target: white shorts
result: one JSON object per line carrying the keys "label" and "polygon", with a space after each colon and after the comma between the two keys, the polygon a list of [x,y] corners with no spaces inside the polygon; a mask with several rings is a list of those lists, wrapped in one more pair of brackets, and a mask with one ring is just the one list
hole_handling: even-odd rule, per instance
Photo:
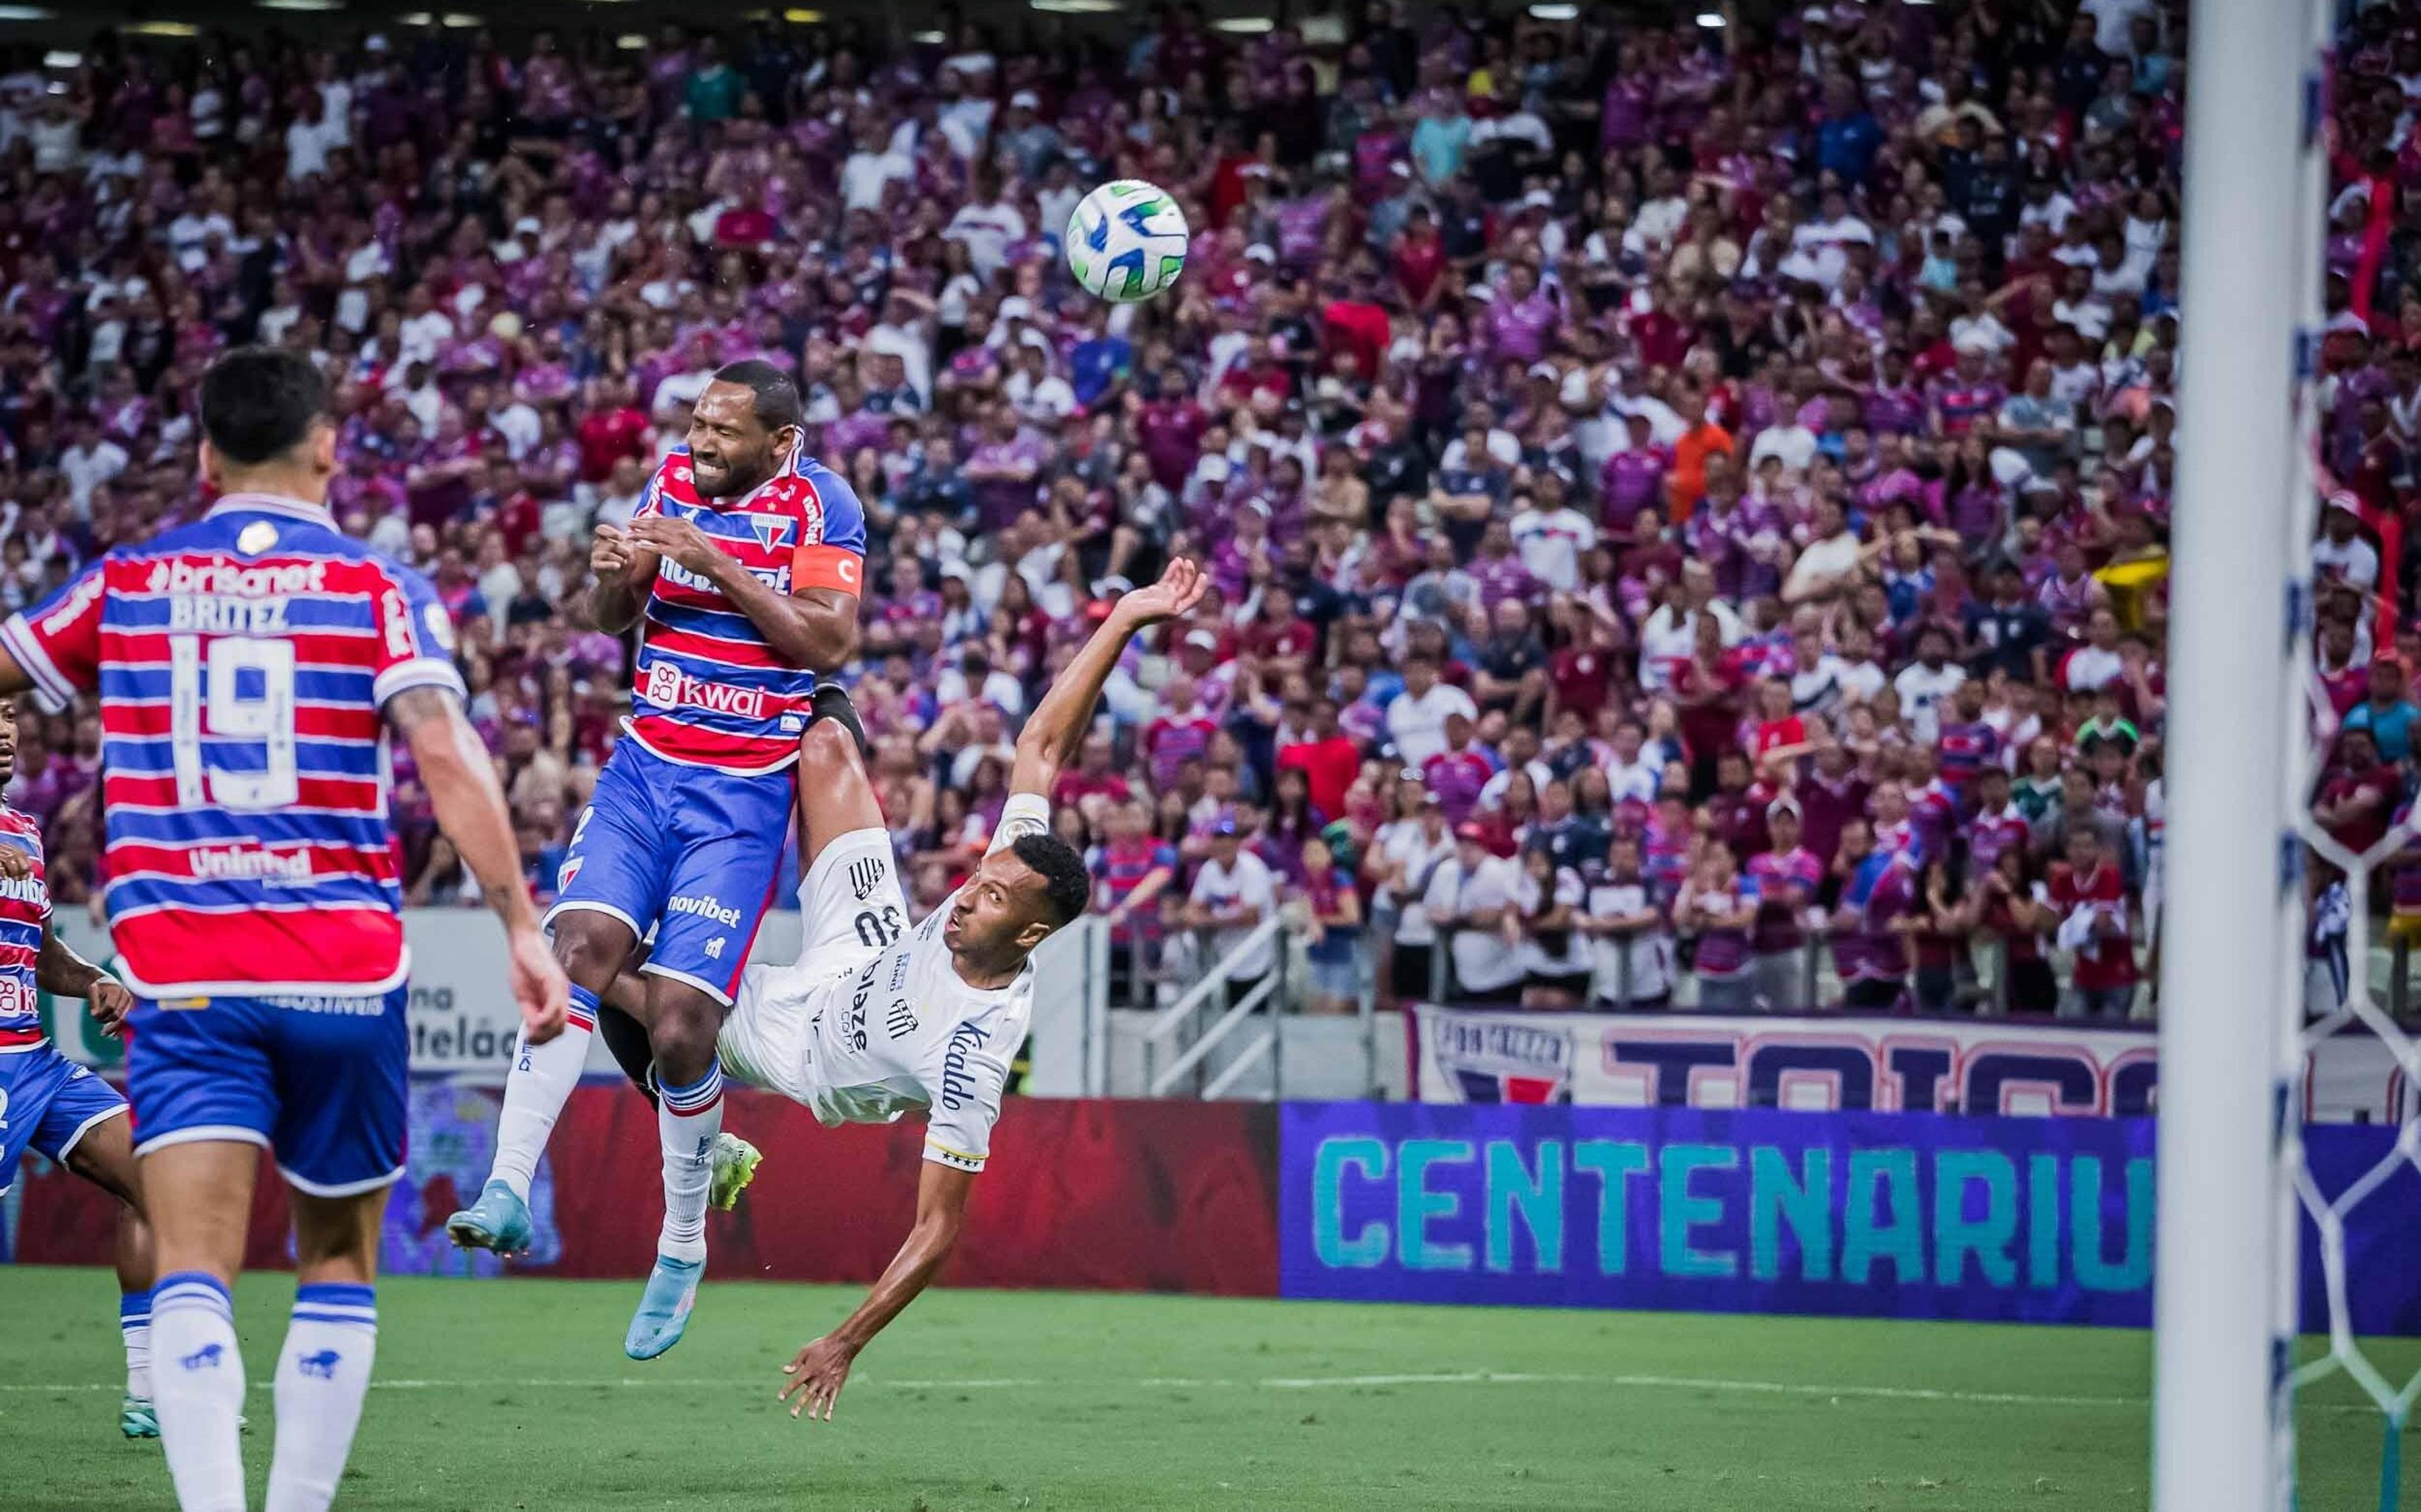
{"label": "white shorts", "polygon": [[799,890],[804,933],[800,957],[791,964],[751,963],[743,972],[735,1000],[718,1037],[718,1055],[729,1075],[806,1103],[815,1085],[814,1028],[818,1014],[847,982],[907,932],[909,918],[887,830],[869,828],[846,833],[823,847]]}

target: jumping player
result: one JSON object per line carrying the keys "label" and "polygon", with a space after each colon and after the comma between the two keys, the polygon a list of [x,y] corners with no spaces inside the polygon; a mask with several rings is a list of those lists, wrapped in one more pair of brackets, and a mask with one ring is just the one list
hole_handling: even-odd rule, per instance
{"label": "jumping player", "polygon": [[846,482],[802,451],[800,398],[789,379],[763,361],[725,366],[695,403],[686,444],[668,456],[627,532],[601,526],[592,552],[597,623],[616,632],[645,617],[631,718],[574,829],[548,924],[571,989],[570,1032],[552,1048],[520,1047],[508,1075],[492,1171],[476,1203],[448,1221],[456,1243],[510,1253],[529,1246],[528,1192],[539,1157],[585,1062],[601,997],[651,927],[654,943],[644,968],[666,1200],[656,1261],[624,1342],[632,1359],[654,1358],[681,1337],[705,1260],[704,1216],[711,1198],[727,1204],[753,1171],[756,1152],[721,1137],[721,1075],[713,1045],[764,915],[772,908],[796,794],[795,764],[818,677],[854,656],[866,537],[863,508]]}
{"label": "jumping player", "polygon": [[[125,988],[66,944],[54,931],[39,827],[30,817],[0,804],[0,1196],[8,1193],[27,1147],[106,1190],[120,1201],[115,1255],[128,1379],[120,1406],[120,1429],[130,1440],[159,1437],[150,1384],[149,1317],[153,1259],[149,1231],[143,1221],[133,1150],[123,1098],[86,1068],[68,1060],[47,1038],[40,1025],[38,990],[85,1000],[98,1022],[120,1022],[133,1000]],[[0,698],[0,787],[13,778],[18,714],[14,698]]]}
{"label": "jumping player", "polygon": [[55,707],[97,687],[102,702],[106,905],[133,1005],[125,1021],[141,1186],[162,1272],[152,1293],[153,1401],[180,1504],[189,1512],[242,1512],[245,1492],[238,1430],[246,1388],[229,1297],[243,1254],[262,1146],[291,1188],[297,1288],[275,1371],[276,1442],[265,1504],[274,1512],[318,1512],[334,1499],[367,1389],[376,1338],[374,1271],[386,1191],[404,1167],[407,1099],[406,951],[384,776],[382,719],[410,744],[437,816],[506,925],[511,990],[533,1044],[559,1035],[567,992],[522,881],[515,838],[491,759],[467,718],[445,612],[425,579],[337,532],[322,502],[336,461],[325,380],[298,353],[244,348],[213,362],[199,384],[200,469],[219,498],[200,522],[107,553],[38,609],[0,622],[0,694],[33,687]]}
{"label": "jumping player", "polygon": [[[796,965],[749,967],[720,1038],[720,1058],[733,1075],[808,1106],[824,1124],[896,1121],[905,1111],[924,1110],[928,1123],[914,1228],[864,1302],[833,1332],[803,1347],[785,1370],[794,1412],[828,1418],[856,1354],[929,1283],[955,1245],[975,1176],[984,1167],[1010,1059],[1025,1037],[1031,1005],[1033,950],[1086,909],[1092,885],[1080,854],[1051,834],[1049,798],[1063,767],[1075,759],[1102,686],[1130,639],[1146,626],[1188,612],[1202,597],[1206,581],[1192,561],[1177,559],[1154,586],[1127,594],[1043,697],[1016,743],[1010,794],[987,856],[965,884],[912,930],[882,811],[836,687],[818,692],[818,718],[802,741],[801,842],[807,871],[799,895],[807,935]],[[606,1011],[644,1016],[653,1005],[635,976],[622,976]]]}

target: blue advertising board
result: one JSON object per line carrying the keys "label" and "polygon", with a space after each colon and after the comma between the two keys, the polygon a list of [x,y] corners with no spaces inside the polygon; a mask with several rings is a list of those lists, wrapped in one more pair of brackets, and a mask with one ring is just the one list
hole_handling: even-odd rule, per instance
{"label": "blue advertising board", "polygon": [[[1286,1297],[2148,1326],[2151,1312],[2154,1123],[2149,1119],[1965,1116],[1911,1114],[1300,1102],[1283,1109],[1280,1161],[1280,1287]],[[2421,1175],[2406,1162],[2348,1216],[2351,1299],[2358,1333],[2421,1333]],[[2321,1192],[2335,1193],[2393,1152],[2392,1130],[2353,1126],[2308,1129],[2309,1159]],[[2327,1317],[2317,1244],[2306,1224],[2304,1282],[2307,1327]]]}

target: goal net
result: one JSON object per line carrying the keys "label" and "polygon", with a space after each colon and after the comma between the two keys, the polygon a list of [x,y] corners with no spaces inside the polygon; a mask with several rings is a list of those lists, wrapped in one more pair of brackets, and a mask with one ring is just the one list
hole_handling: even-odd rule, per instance
{"label": "goal net", "polygon": [[[2194,8],[2186,144],[2179,498],[2175,533],[2166,907],[2162,944],[2161,1205],[2156,1302],[2155,1504],[2159,1512],[2287,1512],[2295,1505],[2297,1394],[2341,1374],[2378,1408],[2384,1428],[2378,1505],[2398,1504],[2401,1432],[2421,1388],[2421,1372],[2399,1380],[2357,1333],[2349,1234],[2364,1203],[2412,1199],[2400,1181],[2421,1167],[2421,1134],[2409,1089],[2421,1083],[2421,1048],[2389,1010],[2371,965],[2391,868],[2421,830],[2408,805],[2375,841],[2322,820],[2312,796],[2343,726],[2314,654],[2320,626],[2392,654],[2393,618],[2369,600],[2315,589],[2311,546],[2322,500],[2334,491],[2321,444],[2333,395],[2321,363],[2334,8],[2308,0],[2202,0]],[[2398,1135],[2367,1170],[2323,1184],[2305,1157],[2304,1068],[2323,1045],[2355,1033],[2378,1037],[2401,1072],[2383,1110]],[[2309,1224],[2328,1308],[2324,1348],[2300,1336],[2304,1225]]]}

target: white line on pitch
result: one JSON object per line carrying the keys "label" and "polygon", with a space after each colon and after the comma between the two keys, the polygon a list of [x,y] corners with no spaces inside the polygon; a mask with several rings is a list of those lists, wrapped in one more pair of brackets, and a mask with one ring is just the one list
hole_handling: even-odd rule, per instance
{"label": "white line on pitch", "polygon": [[[851,1382],[862,1388],[907,1390],[976,1390],[1063,1387],[1078,1384],[1127,1385],[1164,1389],[1244,1389],[1295,1391],[1428,1385],[1584,1384],[1620,1389],[1944,1403],[1966,1406],[2007,1406],[2066,1409],[2141,1409],[2149,1399],[2140,1396],[2012,1393],[1877,1385],[1834,1384],[1657,1375],[1470,1371],[1242,1379],[1161,1377],[1082,1383],[1036,1378],[889,1379],[861,1376]],[[472,1390],[755,1389],[740,1378],[613,1377],[609,1378],[383,1379],[371,1381],[374,1390]],[[122,1391],[121,1381],[64,1383],[0,1382],[0,1393],[22,1394]],[[2375,1415],[2378,1409],[2367,1404],[2304,1403],[2303,1411]],[[274,1383],[258,1380],[251,1389],[266,1393]]]}

